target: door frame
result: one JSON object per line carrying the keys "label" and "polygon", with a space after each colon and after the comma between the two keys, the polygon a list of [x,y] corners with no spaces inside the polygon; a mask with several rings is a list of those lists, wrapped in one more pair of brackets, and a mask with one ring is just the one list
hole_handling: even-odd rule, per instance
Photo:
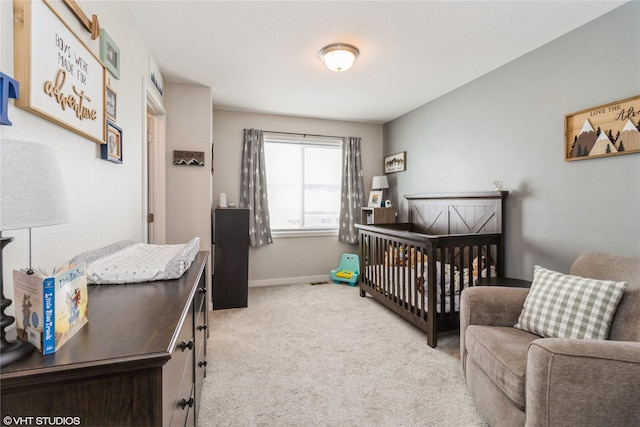
{"label": "door frame", "polygon": [[[142,176],[143,186],[142,203],[143,209],[142,222],[143,242],[158,244],[166,244],[166,194],[166,110],[156,89],[143,77],[143,97],[144,103],[142,111]],[[148,146],[148,137],[150,130],[154,136],[154,150],[150,153]],[[148,129],[148,115],[152,115],[156,125],[154,129]],[[152,198],[156,206],[149,206],[149,190],[153,191]],[[148,213],[154,213],[154,222],[148,223]],[[152,170],[153,176],[149,174],[149,163],[153,166]],[[151,233],[154,241],[149,241]]]}

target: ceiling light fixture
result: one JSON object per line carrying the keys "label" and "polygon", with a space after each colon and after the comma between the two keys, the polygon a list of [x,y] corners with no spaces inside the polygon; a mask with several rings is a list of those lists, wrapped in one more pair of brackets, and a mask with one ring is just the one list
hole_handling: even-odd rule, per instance
{"label": "ceiling light fixture", "polygon": [[352,45],[340,43],[334,43],[326,46],[320,50],[319,55],[320,58],[330,70],[337,72],[342,72],[348,70],[353,64],[359,54],[359,50]]}

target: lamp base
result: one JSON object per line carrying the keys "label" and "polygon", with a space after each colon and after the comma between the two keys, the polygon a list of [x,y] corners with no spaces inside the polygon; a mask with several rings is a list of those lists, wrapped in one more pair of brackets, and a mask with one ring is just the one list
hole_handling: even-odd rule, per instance
{"label": "lamp base", "polygon": [[12,342],[7,341],[6,339],[2,339],[0,343],[0,368],[5,367],[31,354],[35,347],[29,342],[19,340]]}

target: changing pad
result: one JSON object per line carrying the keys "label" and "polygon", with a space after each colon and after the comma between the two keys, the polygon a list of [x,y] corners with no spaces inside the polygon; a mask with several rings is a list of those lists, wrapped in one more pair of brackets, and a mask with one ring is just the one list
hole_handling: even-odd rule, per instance
{"label": "changing pad", "polygon": [[121,241],[105,247],[76,256],[70,263],[86,263],[87,282],[91,284],[121,284],[174,279],[180,278],[190,266],[199,251],[200,239],[197,237],[185,244],[167,245],[158,245],[139,243],[132,241]]}

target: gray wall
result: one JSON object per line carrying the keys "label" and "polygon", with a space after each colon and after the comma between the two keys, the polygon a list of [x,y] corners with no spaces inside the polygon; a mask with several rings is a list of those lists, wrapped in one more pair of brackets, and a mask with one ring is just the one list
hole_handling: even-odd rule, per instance
{"label": "gray wall", "polygon": [[[358,136],[362,138],[362,161],[365,189],[365,195],[369,193],[373,176],[382,174],[383,125],[253,113],[213,109],[213,138],[215,146],[213,185],[213,206],[217,205],[220,193],[226,193],[228,202],[238,202],[240,193],[243,128],[253,128],[274,131],[341,136]],[[274,238],[274,244],[250,249],[249,256],[249,286],[258,286],[299,283],[329,279],[329,270],[337,267],[342,253],[357,252],[358,246],[340,243],[336,235],[319,237],[288,237]]]}
{"label": "gray wall", "polygon": [[[389,175],[393,196],[402,206],[401,220],[407,218],[405,194],[428,192],[493,190],[492,180],[499,179],[510,192],[506,207],[507,276],[530,279],[534,263],[566,272],[580,251],[601,251],[640,257],[640,153],[572,162],[564,162],[564,115],[640,94],[640,2],[630,2],[602,17],[446,95],[384,125],[384,155],[407,150],[407,171]],[[632,120],[637,124],[640,114]]]}

